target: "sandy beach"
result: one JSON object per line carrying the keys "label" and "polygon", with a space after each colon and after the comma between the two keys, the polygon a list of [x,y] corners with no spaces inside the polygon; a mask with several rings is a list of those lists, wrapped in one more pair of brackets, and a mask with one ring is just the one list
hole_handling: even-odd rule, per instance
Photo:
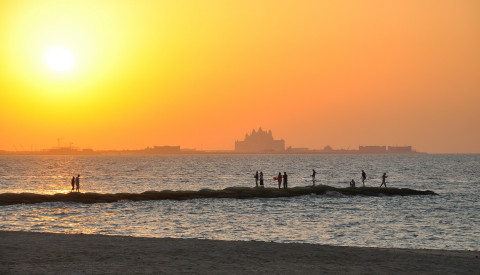
{"label": "sandy beach", "polygon": [[259,242],[227,241],[188,239],[171,239],[75,234],[61,234],[0,231],[0,274],[35,273],[45,274],[116,273],[128,274],[135,273],[224,273],[312,274],[325,273],[365,273],[402,274],[411,273],[434,274],[467,274],[478,273],[480,251],[458,251],[341,247],[307,244],[290,244]]}

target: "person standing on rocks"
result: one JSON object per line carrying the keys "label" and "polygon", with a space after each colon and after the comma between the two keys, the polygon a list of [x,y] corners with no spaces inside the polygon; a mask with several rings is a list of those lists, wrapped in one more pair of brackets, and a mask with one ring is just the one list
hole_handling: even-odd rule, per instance
{"label": "person standing on rocks", "polygon": [[278,175],[276,178],[278,182],[278,188],[281,189],[282,179],[282,175],[280,171]]}
{"label": "person standing on rocks", "polygon": [[283,188],[286,189],[288,188],[288,176],[286,172],[284,172],[283,179]]}
{"label": "person standing on rocks", "polygon": [[364,171],[363,169],[362,172],[362,181],[363,187],[365,187],[365,183],[364,183],[366,179],[367,176],[365,172]]}
{"label": "person standing on rocks", "polygon": [[311,174],[313,186],[315,186],[316,180],[316,172],[313,168],[312,171],[312,176]]}
{"label": "person standing on rocks", "polygon": [[73,176],[71,180],[71,185],[72,187],[71,192],[74,192],[75,190],[75,176]]}
{"label": "person standing on rocks", "polygon": [[80,174],[78,174],[75,180],[76,184],[76,192],[79,192],[80,186]]}

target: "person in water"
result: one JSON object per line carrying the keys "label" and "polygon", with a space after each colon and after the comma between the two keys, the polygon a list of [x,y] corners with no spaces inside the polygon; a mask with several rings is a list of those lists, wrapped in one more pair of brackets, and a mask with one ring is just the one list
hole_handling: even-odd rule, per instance
{"label": "person in water", "polygon": [[364,183],[366,179],[367,176],[365,172],[364,171],[363,169],[362,172],[362,181],[363,187],[365,187],[365,183]]}
{"label": "person in water", "polygon": [[264,183],[263,172],[260,172],[260,177],[259,175],[260,181],[260,187],[264,187]]}
{"label": "person in water", "polygon": [[76,192],[79,192],[80,186],[80,174],[78,174],[75,180],[76,184]]}
{"label": "person in water", "polygon": [[381,188],[383,184],[384,185],[386,189],[387,186],[386,185],[386,178],[389,177],[385,174],[387,173],[383,173],[382,178],[382,182],[380,186]]}
{"label": "person in water", "polygon": [[71,191],[72,193],[75,189],[75,176],[73,176],[71,180],[71,184],[72,188]]}
{"label": "person in water", "polygon": [[288,177],[286,172],[284,172],[283,179],[283,188],[286,189],[288,188]]}
{"label": "person in water", "polygon": [[259,174],[257,170],[255,174],[256,175],[254,175],[256,187],[258,187]]}
{"label": "person in water", "polygon": [[278,186],[279,189],[281,189],[282,179],[282,175],[280,171],[277,176]]}
{"label": "person in water", "polygon": [[350,183],[350,187],[356,188],[355,187],[355,182],[353,178]]}
{"label": "person in water", "polygon": [[311,174],[313,186],[315,186],[316,180],[315,176],[316,178],[316,172],[313,168],[312,170],[312,176]]}

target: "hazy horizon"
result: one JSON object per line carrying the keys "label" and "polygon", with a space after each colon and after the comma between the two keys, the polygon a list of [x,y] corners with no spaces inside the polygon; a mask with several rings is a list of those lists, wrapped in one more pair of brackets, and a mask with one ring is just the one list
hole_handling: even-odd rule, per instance
{"label": "hazy horizon", "polygon": [[[50,146],[35,148],[32,146],[15,145],[13,150],[7,150],[0,147],[0,151],[11,152],[23,152],[21,151],[30,152],[40,152],[46,150],[61,148],[69,148],[79,150],[107,151],[140,151],[157,146],[161,147],[166,146],[179,146],[181,150],[213,151],[224,151],[228,152],[230,151],[234,152],[235,150],[234,145],[232,148],[216,149],[201,148],[189,147],[185,147],[180,144],[154,144],[148,145],[144,147],[132,147],[128,148],[124,147],[120,148],[104,148],[84,147],[78,146],[72,142],[66,142],[62,143],[52,144]],[[480,154],[476,152],[467,153],[461,152],[427,152],[409,144],[360,144],[356,146],[351,146],[335,147],[328,145],[326,145],[320,148],[298,147],[287,144],[285,145],[285,149],[292,148],[307,148],[310,150],[323,150],[327,146],[334,150],[358,150],[360,146],[384,146],[388,147],[391,146],[396,147],[411,146],[413,152],[433,154]],[[257,154],[255,153],[242,153],[245,154]],[[366,154],[373,154],[371,153],[363,153]]]}
{"label": "hazy horizon", "polygon": [[233,150],[235,140],[243,140],[246,133],[259,127],[272,130],[275,139],[285,139],[286,146],[322,149],[328,145],[334,148],[355,149],[360,145],[412,146],[417,151],[431,153],[480,153],[480,2],[472,0],[404,1],[343,0],[339,1],[184,1],[180,2],[130,1],[121,2],[99,1],[94,2],[49,0],[39,2],[20,0],[0,2],[0,150],[38,150],[56,147],[58,137],[63,145],[98,150],[142,149],[151,146],[175,145],[200,150]]}

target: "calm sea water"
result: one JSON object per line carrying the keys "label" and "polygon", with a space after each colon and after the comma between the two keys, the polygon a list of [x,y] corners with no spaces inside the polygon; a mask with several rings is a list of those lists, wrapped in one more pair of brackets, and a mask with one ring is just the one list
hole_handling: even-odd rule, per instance
{"label": "calm sea water", "polygon": [[309,184],[311,169],[316,169],[319,183],[340,187],[345,187],[352,178],[359,182],[362,168],[368,174],[366,186],[379,186],[381,173],[388,172],[387,186],[436,191],[440,196],[350,197],[334,193],[290,198],[262,199],[198,199],[183,201],[150,201],[134,202],[128,201],[106,204],[52,203],[0,206],[0,230],[18,230],[42,232],[83,233],[153,237],[169,237],[311,243],[351,246],[480,250],[480,155],[199,155],[183,156],[30,156],[0,157],[0,193],[18,193],[25,192],[49,194],[70,191],[70,180],[73,175],[81,174],[81,192],[111,193],[128,192],[136,193],[152,190],[180,190],[221,189],[233,186],[254,186],[253,174],[257,171],[264,171],[267,187],[277,186],[272,177],[285,170],[289,175],[289,186],[304,186]]}

